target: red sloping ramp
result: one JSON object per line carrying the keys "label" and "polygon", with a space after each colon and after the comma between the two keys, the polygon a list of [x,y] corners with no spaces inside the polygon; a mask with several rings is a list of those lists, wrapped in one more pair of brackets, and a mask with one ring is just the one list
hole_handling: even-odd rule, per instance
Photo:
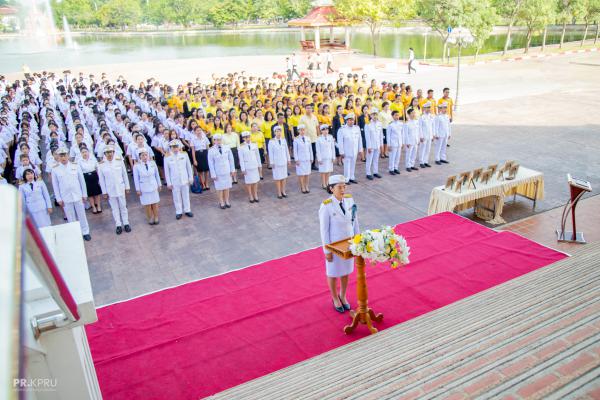
{"label": "red sloping ramp", "polygon": [[[349,336],[343,335],[342,328],[349,320],[348,314],[341,315],[334,311],[330,302],[324,272],[324,257],[320,247],[219,276],[198,281],[99,309],[99,321],[86,328],[103,395],[107,399],[194,399],[210,395],[317,355],[365,336],[368,330],[363,326]],[[368,268],[367,276],[371,308],[385,315],[384,321],[376,326],[381,329],[403,322],[562,259],[565,255],[509,232],[499,233],[450,213],[442,213],[399,225],[395,229],[406,238],[411,248],[411,264],[404,269],[394,271],[383,265]],[[355,306],[355,286],[352,278],[349,298]]]}

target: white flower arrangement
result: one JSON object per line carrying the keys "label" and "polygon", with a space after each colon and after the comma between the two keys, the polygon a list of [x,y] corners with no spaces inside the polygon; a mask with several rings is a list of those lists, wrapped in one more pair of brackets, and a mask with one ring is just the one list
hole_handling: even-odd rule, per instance
{"label": "white flower arrangement", "polygon": [[392,228],[388,226],[384,226],[380,229],[369,230],[354,236],[350,241],[350,250],[354,256],[360,256],[371,261],[373,263],[391,261],[391,267],[396,268],[401,265],[405,265],[409,263],[410,250],[404,237],[396,234]]}

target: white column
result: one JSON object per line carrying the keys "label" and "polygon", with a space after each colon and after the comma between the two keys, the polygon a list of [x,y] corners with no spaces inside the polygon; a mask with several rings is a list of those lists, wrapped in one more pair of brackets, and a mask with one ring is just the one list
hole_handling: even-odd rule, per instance
{"label": "white column", "polygon": [[351,48],[350,43],[350,27],[346,27],[345,30],[345,45],[346,49],[350,49]]}
{"label": "white column", "polygon": [[319,27],[315,27],[315,33],[314,37],[315,45],[315,49],[320,49],[320,34]]}
{"label": "white column", "polygon": [[306,40],[305,37],[305,33],[304,28],[302,25],[300,28],[300,37],[301,41],[305,41]]}
{"label": "white column", "polygon": [[329,43],[333,43],[334,41],[333,30],[333,26],[331,26],[329,30],[329,34],[330,38],[329,39]]}

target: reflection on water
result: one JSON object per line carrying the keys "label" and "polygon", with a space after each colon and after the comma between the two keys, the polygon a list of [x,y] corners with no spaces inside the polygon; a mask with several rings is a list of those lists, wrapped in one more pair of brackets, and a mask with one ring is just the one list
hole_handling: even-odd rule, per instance
{"label": "reflection on water", "polygon": [[[0,72],[4,73],[20,71],[23,65],[27,65],[31,70],[49,69],[100,64],[187,58],[252,55],[280,55],[287,54],[299,48],[300,32],[291,30],[282,31],[174,33],[136,34],[87,34],[74,36],[77,43],[77,50],[68,49],[63,41],[54,51],[42,51],[25,37],[8,37],[0,38]],[[414,33],[383,32],[378,47],[378,54],[383,57],[408,58],[408,48],[413,47],[418,58],[423,57],[425,35]],[[352,47],[361,52],[369,54],[371,50],[370,34],[363,32],[355,32],[352,36]],[[437,34],[429,34],[427,41],[427,57],[441,57],[443,45]],[[481,53],[503,50],[505,38],[503,34],[492,36],[487,40]],[[520,32],[512,35],[512,46],[516,48],[525,46],[525,35]],[[547,35],[547,44],[560,42],[560,32],[552,32]],[[581,31],[566,34],[566,41],[579,40],[582,36]],[[541,35],[533,37],[532,46],[540,45],[542,41]],[[474,49],[468,48],[462,51],[464,55],[474,54]],[[307,39],[312,39],[308,33]]]}

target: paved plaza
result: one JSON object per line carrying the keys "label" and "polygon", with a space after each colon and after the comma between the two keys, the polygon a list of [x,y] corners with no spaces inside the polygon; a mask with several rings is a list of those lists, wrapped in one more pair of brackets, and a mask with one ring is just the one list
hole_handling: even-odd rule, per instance
{"label": "paved plaza", "polygon": [[[458,110],[454,123],[449,158],[452,163],[393,177],[385,173],[382,180],[367,181],[364,176],[364,163],[359,163],[357,170],[358,185],[350,185],[349,190],[356,199],[361,230],[387,224],[392,225],[426,216],[431,188],[444,183],[447,176],[489,164],[512,159],[529,168],[543,172],[545,176],[545,197],[533,211],[531,202],[523,199],[505,205],[503,216],[508,223],[563,205],[568,198],[567,173],[590,180],[594,189],[600,188],[600,122],[597,93],[600,88],[600,53],[588,53],[552,58],[464,67]],[[176,221],[171,195],[166,189],[161,194],[161,225],[147,226],[142,208],[135,194],[128,195],[128,206],[133,232],[116,237],[108,203],[104,202],[104,213],[97,215],[88,214],[93,240],[85,243],[96,304],[101,305],[131,298],[149,292],[222,273],[320,245],[317,210],[327,195],[320,187],[318,173],[312,173],[311,194],[300,194],[295,173],[289,180],[288,199],[277,200],[269,169],[265,171],[265,179],[260,186],[261,203],[249,205],[242,182],[233,188],[231,210],[218,209],[215,190],[191,195],[194,217]],[[455,91],[456,70],[448,67],[420,66],[417,76],[378,71],[372,76],[379,80],[405,81],[415,88],[434,88],[438,98],[444,85]],[[176,74],[183,82],[199,72],[191,70]],[[140,65],[124,67],[124,76],[129,69],[138,76]],[[380,171],[387,171],[386,159],[380,161]],[[153,73],[146,68],[146,76],[159,76],[165,72]],[[54,213],[54,223],[60,222],[60,213]],[[282,58],[265,57],[273,62]],[[236,60],[237,65],[244,65],[244,60]],[[189,59],[184,64],[191,68]],[[264,71],[276,69],[264,67]]]}

